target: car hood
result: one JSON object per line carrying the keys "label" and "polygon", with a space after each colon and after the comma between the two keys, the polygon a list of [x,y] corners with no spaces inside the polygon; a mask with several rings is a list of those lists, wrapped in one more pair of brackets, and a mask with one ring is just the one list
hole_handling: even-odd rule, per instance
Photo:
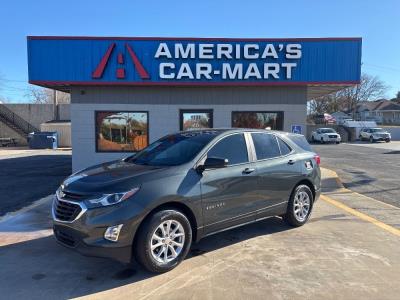
{"label": "car hood", "polygon": [[163,176],[162,173],[169,169],[169,167],[165,167],[133,164],[120,160],[94,166],[71,175],[62,184],[62,189],[67,192],[81,194],[81,195],[90,194],[110,193],[123,192],[131,189],[141,184],[141,182],[145,177],[152,176],[154,177]]}

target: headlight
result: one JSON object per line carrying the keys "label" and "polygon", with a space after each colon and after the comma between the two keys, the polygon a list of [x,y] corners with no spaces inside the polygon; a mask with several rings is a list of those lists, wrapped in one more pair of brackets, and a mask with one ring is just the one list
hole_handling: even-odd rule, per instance
{"label": "headlight", "polygon": [[106,194],[100,197],[101,198],[92,199],[88,199],[87,202],[93,205],[98,206],[107,206],[116,204],[121,202],[127,199],[132,196],[138,192],[140,188],[136,186],[136,188],[126,192],[111,194]]}

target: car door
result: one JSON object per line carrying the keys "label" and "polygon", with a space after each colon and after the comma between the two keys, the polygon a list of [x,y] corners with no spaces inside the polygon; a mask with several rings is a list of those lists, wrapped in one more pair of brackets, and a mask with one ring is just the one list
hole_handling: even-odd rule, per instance
{"label": "car door", "polygon": [[270,133],[254,132],[251,135],[256,157],[255,163],[257,168],[258,186],[258,198],[263,202],[258,217],[262,217],[279,213],[282,209],[286,209],[286,203],[289,199],[292,190],[296,183],[300,181],[302,177],[300,162],[288,144],[274,134]]}
{"label": "car door", "polygon": [[212,169],[204,170],[202,174],[201,183],[203,214],[206,234],[213,232],[242,223],[254,220],[259,203],[257,203],[258,198],[257,191],[258,184],[257,179],[257,171],[250,158],[251,154],[248,149],[249,145],[248,141],[244,133],[236,133],[224,137],[211,147],[204,159],[207,157],[216,157],[228,159],[228,165],[224,168]]}

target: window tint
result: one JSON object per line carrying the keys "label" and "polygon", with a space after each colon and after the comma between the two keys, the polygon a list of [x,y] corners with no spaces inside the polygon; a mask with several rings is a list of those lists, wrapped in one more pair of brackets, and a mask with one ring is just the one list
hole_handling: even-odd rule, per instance
{"label": "window tint", "polygon": [[281,153],[281,155],[286,155],[290,153],[292,149],[283,141],[279,138],[277,136],[277,138],[279,145]]}
{"label": "window tint", "polygon": [[252,133],[253,142],[255,147],[256,155],[258,160],[276,157],[280,156],[280,152],[277,140],[275,136],[271,134],[257,133]]}
{"label": "window tint", "polygon": [[311,148],[311,147],[304,136],[302,135],[289,135],[288,137],[298,146],[304,150],[306,151],[313,152],[313,151]]}
{"label": "window tint", "polygon": [[243,134],[235,134],[224,138],[211,148],[208,153],[206,157],[212,157],[225,158],[229,160],[228,165],[238,164],[241,163],[248,162],[248,154],[245,139]]}

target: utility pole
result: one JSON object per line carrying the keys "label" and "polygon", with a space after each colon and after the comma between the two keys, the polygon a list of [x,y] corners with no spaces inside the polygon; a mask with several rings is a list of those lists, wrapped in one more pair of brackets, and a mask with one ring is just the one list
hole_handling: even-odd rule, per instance
{"label": "utility pole", "polygon": [[57,90],[53,90],[53,120],[58,120],[58,111],[57,94]]}

